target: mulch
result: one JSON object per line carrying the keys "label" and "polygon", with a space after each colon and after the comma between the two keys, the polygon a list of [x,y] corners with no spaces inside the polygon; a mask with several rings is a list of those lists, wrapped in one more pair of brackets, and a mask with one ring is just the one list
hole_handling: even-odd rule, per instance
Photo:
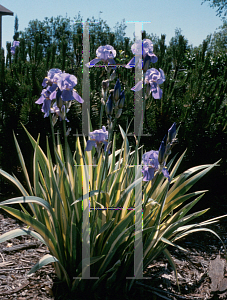
{"label": "mulch", "polygon": [[[183,252],[172,247],[169,248],[178,270],[178,278],[180,289],[179,293],[173,269],[164,257],[160,256],[158,260],[153,262],[145,271],[145,276],[151,278],[137,281],[128,299],[162,299],[227,299],[227,265],[225,259],[225,253],[222,244],[216,237],[209,233],[195,233],[177,243],[189,251]],[[31,237],[25,236],[17,237],[0,244],[0,299],[9,300],[46,300],[54,299],[69,300],[69,298],[61,287],[55,275],[53,265],[47,265],[35,273],[30,276],[26,275],[32,266],[43,256],[49,252],[45,245]],[[1,210],[0,217],[0,234],[19,227],[26,227],[23,223],[10,217]],[[210,227],[210,228],[216,231],[227,246],[227,217]],[[208,214],[204,215],[204,220],[221,215],[227,214],[226,198],[218,208],[210,210]],[[113,299],[119,299],[118,295],[113,295]],[[70,299],[78,299],[76,296]]]}

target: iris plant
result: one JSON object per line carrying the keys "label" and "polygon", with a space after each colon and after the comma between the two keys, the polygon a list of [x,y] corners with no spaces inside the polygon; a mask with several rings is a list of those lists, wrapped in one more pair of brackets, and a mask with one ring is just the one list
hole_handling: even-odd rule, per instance
{"label": "iris plant", "polygon": [[[49,253],[45,255],[33,266],[28,275],[33,273],[49,263],[53,263],[57,275],[60,281],[66,282],[73,295],[83,292],[83,299],[90,299],[90,294],[95,299],[124,291],[124,299],[128,298],[127,293],[135,282],[135,277],[144,275],[141,269],[134,265],[136,256],[141,260],[136,262],[145,270],[160,254],[164,254],[173,268],[177,280],[177,271],[172,257],[167,248],[168,244],[181,250],[185,250],[176,244],[177,240],[191,233],[202,230],[211,232],[221,239],[212,229],[200,226],[213,224],[221,217],[194,224],[190,221],[208,211],[204,210],[185,216],[203,195],[205,191],[187,192],[191,187],[210,170],[219,163],[194,167],[177,176],[176,173],[185,153],[178,159],[170,174],[166,166],[166,162],[176,141],[177,132],[175,122],[170,128],[162,141],[158,151],[152,150],[142,155],[142,177],[139,158],[142,150],[136,138],[136,149],[131,152],[127,135],[129,125],[126,131],[119,125],[123,141],[121,149],[116,150],[116,134],[113,138],[112,155],[108,155],[112,139],[113,129],[124,105],[125,97],[118,80],[107,96],[110,81],[115,77],[114,71],[109,79],[102,81],[102,92],[108,120],[108,132],[104,126],[89,133],[90,138],[87,142],[85,151],[98,150],[94,153],[84,153],[78,136],[76,142],[76,149],[73,156],[66,137],[71,129],[66,130],[66,125],[63,121],[65,149],[61,144],[59,136],[54,134],[53,125],[52,130],[55,158],[55,163],[51,157],[49,143],[47,143],[47,156],[36,141],[25,129],[34,149],[32,180],[29,176],[18,141],[14,135],[15,143],[27,184],[25,188],[17,178],[0,169],[0,174],[13,183],[20,191],[23,196],[1,201],[0,207],[27,225],[23,228],[18,228],[0,235],[0,243],[22,235],[29,235],[35,237],[49,249]],[[67,121],[66,115],[72,100],[84,102],[74,89],[78,78],[58,69],[51,69],[42,84],[44,89],[36,103],[41,104],[45,117],[54,112],[52,123],[56,122],[57,117]],[[142,89],[144,81],[155,100],[161,98],[162,92],[158,85],[165,81],[164,71],[152,68],[147,70],[143,80],[134,87],[135,91]],[[149,39],[134,44],[131,49],[136,56],[142,49],[145,70],[150,63],[158,60],[153,53],[153,44]],[[90,62],[89,67],[102,60],[106,63],[113,63],[116,52],[111,45],[98,47],[96,53],[98,57]],[[84,273],[97,275],[98,280],[84,280]],[[10,207],[9,204],[20,204],[22,210]],[[113,110],[116,110],[114,123],[111,121]],[[105,159],[100,151],[104,144]],[[137,233],[137,244],[141,247],[135,247],[134,241]],[[99,123],[102,124],[102,104]],[[130,282],[124,279],[134,274]],[[171,179],[174,184],[168,189]],[[128,64],[135,64],[135,58]],[[168,164],[169,169],[175,159]],[[31,208],[27,211],[24,204]],[[57,101],[52,105],[53,98]],[[135,207],[135,212],[129,208]],[[136,167],[135,173],[132,166]],[[142,180],[146,182],[142,185]]]}

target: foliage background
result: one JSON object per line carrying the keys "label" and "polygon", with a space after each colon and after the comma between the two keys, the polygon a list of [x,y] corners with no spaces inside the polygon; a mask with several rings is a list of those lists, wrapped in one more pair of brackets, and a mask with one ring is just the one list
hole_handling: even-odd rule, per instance
{"label": "foliage background", "polygon": [[[160,37],[143,31],[143,38],[150,38],[154,44],[154,52],[158,57],[158,61],[153,67],[163,69],[167,79],[162,86],[163,90],[163,96],[161,100],[149,99],[146,104],[146,113],[143,133],[150,135],[141,138],[141,142],[147,151],[151,149],[157,150],[167,129],[175,122],[180,125],[179,136],[179,143],[175,150],[180,153],[188,149],[183,166],[184,170],[189,167],[206,163],[213,163],[222,157],[220,167],[207,176],[205,187],[211,189],[210,200],[214,201],[213,195],[219,199],[227,196],[223,186],[227,178],[227,59],[226,54],[227,24],[223,21],[223,26],[212,35],[207,37],[199,47],[192,47],[178,28],[168,46],[165,42],[165,34]],[[15,33],[13,38],[20,41],[20,47],[16,49],[16,55],[12,56],[10,50],[11,44],[7,43],[7,53],[1,50],[0,57],[0,152],[0,167],[22,179],[16,150],[13,138],[13,130],[16,135],[31,172],[32,166],[32,148],[21,125],[22,122],[35,139],[41,133],[40,146],[45,149],[46,137],[51,135],[48,117],[44,119],[39,105],[35,104],[42,90],[41,84],[49,69],[58,68],[74,75],[78,78],[77,92],[82,96],[82,34],[81,15],[74,17],[74,22],[70,19],[61,17],[30,21],[26,30],[22,32],[18,30],[18,20],[15,18]],[[99,24],[90,24],[90,59],[94,58],[96,49],[101,45],[110,44],[117,50],[116,60],[118,64],[127,63],[132,57],[131,46],[133,42],[125,36],[125,21],[116,24],[114,33],[105,21],[99,19]],[[121,85],[125,89],[126,101],[119,123],[123,128],[134,117],[134,94],[130,89],[134,84],[134,69],[128,70],[119,67],[117,70]],[[93,129],[98,129],[101,93],[101,83],[103,79],[103,68],[93,68],[90,72],[90,84],[91,118]],[[72,129],[69,139],[72,149],[75,149],[75,136],[76,132],[82,133],[82,117],[80,104],[74,102],[68,115],[69,125]],[[11,186],[1,180],[1,186],[2,194],[13,191]],[[59,121],[55,126],[60,132],[63,126]],[[131,145],[135,145],[134,137],[129,137]],[[105,126],[106,121],[104,116],[103,121]],[[130,131],[133,132],[133,123]]]}

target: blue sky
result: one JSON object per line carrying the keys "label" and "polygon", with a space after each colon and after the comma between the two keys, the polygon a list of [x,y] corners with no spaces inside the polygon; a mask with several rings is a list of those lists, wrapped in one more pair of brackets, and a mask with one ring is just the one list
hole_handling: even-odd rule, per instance
{"label": "blue sky", "polygon": [[[113,1],[95,0],[57,0],[53,1],[45,0],[1,0],[0,4],[14,12],[14,16],[2,16],[2,45],[4,49],[7,41],[12,42],[13,38],[15,17],[17,14],[19,21],[19,30],[23,30],[27,27],[30,20],[37,19],[43,21],[45,17],[56,17],[59,15],[66,17],[66,15],[72,19],[79,11],[84,20],[93,16],[97,19],[100,17],[113,29],[117,22],[121,22],[124,18],[127,21],[148,21],[152,23],[144,24],[144,29],[149,33],[153,33],[157,35],[166,34],[166,41],[168,45],[170,39],[174,36],[176,28],[180,28],[183,34],[193,46],[199,46],[209,33],[213,33],[222,23],[221,19],[217,17],[214,9],[210,8],[207,3],[201,4],[202,0],[145,0],[141,1],[135,0],[117,0]],[[126,31],[126,35],[132,38],[135,27],[132,23],[128,23]]]}

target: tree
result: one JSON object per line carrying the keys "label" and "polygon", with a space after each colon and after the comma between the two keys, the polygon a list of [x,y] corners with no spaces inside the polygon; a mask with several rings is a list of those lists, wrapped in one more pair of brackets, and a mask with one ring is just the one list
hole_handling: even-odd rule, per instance
{"label": "tree", "polygon": [[210,34],[207,38],[207,40],[209,44],[208,50],[212,53],[217,55],[218,54],[222,53],[226,53],[227,39],[227,21],[224,21],[222,27],[221,25],[218,29],[218,31],[215,31],[211,36]]}
{"label": "tree", "polygon": [[15,18],[14,31],[14,36],[13,37],[14,41],[17,41],[19,36],[18,27],[19,29],[19,24],[17,14]]}
{"label": "tree", "polygon": [[224,15],[225,18],[227,14],[227,0],[203,0],[202,5],[205,2],[209,2],[210,6],[210,7],[215,8],[217,8],[217,12],[216,10],[218,16]]}

